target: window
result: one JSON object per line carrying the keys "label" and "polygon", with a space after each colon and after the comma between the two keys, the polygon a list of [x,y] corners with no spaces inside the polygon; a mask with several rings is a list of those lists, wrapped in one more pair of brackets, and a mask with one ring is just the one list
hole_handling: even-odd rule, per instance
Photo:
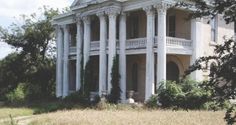
{"label": "window", "polygon": [[216,36],[217,38],[216,34],[217,24],[216,17],[214,18],[210,21],[211,29],[211,41],[216,42]]}
{"label": "window", "polygon": [[139,17],[135,15],[135,16],[132,17],[131,26],[131,38],[138,38],[139,36]]}
{"label": "window", "polygon": [[176,30],[176,17],[174,14],[173,16],[169,16],[169,21],[168,19],[169,25],[169,36],[174,37],[176,37],[176,32],[175,34]]}
{"label": "window", "polygon": [[75,47],[76,45],[76,37],[77,31],[76,27],[78,27],[74,24],[72,25],[70,25],[70,46]]}

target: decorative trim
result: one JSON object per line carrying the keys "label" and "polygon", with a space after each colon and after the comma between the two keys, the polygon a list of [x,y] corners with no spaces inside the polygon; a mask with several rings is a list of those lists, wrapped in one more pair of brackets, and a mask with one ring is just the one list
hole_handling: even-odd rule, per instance
{"label": "decorative trim", "polygon": [[116,18],[117,15],[121,13],[121,9],[120,8],[116,8],[110,7],[112,8],[108,8],[105,12],[109,17],[110,18]]}
{"label": "decorative trim", "polygon": [[83,22],[88,25],[92,24],[91,23],[91,19],[90,16],[86,16],[82,17]]}
{"label": "decorative trim", "polygon": [[166,14],[166,11],[173,6],[173,3],[172,3],[168,1],[165,1],[161,0],[163,1],[159,2],[153,6],[157,9],[157,10],[159,14]]}
{"label": "decorative trim", "polygon": [[152,4],[151,6],[147,6],[142,9],[146,12],[147,15],[154,15],[154,12],[155,14]]}

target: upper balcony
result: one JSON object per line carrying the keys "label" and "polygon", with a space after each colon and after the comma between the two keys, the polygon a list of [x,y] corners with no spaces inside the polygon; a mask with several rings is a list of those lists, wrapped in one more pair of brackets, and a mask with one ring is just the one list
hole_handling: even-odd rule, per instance
{"label": "upper balcony", "polygon": [[[168,37],[167,38],[167,53],[172,54],[182,54],[191,55],[192,53],[192,41],[190,40],[180,38]],[[130,39],[126,41],[126,51],[131,54],[134,53],[134,54],[138,52],[138,53],[145,53],[147,40],[146,38],[138,38],[134,39]],[[90,45],[90,51],[92,54],[93,55],[99,55],[100,42],[98,41],[92,41]],[[154,39],[154,49],[158,49],[158,41],[156,36]],[[76,54],[76,47],[70,47],[70,54]],[[117,50],[119,50],[119,42],[117,42]],[[108,49],[108,41],[107,43],[107,51]],[[128,52],[131,51],[133,52]],[[136,50],[137,52],[135,52]],[[140,51],[141,50],[143,51]]]}
{"label": "upper balcony", "polygon": [[[174,54],[191,55],[193,50],[191,38],[191,21],[187,20],[188,14],[188,12],[181,10],[174,9],[170,9],[167,13],[167,20],[166,24],[167,36],[166,40],[167,48],[167,54]],[[146,12],[142,10],[135,10],[137,11],[133,11],[128,14],[126,23],[127,27],[126,26],[127,33],[126,50],[127,54],[137,54],[146,53],[146,48],[147,38],[146,40],[147,32],[147,23]],[[98,17],[94,16],[92,19],[91,26],[92,30],[91,34],[91,38],[90,49],[91,55],[98,55],[99,53],[100,44],[99,40],[100,34],[99,35],[100,29],[100,25]],[[155,16],[155,25],[154,29],[155,29],[154,48],[154,52],[157,52],[158,46],[158,38],[157,40],[158,32],[157,34],[158,25],[157,27],[158,22],[158,18],[159,17]],[[76,47],[71,47],[70,50],[70,54],[76,54]],[[117,38],[118,40],[119,32],[119,25],[117,25]],[[119,50],[119,42],[117,42],[117,50]],[[119,24],[119,20],[117,20],[117,24]],[[109,44],[108,42],[107,45]]]}

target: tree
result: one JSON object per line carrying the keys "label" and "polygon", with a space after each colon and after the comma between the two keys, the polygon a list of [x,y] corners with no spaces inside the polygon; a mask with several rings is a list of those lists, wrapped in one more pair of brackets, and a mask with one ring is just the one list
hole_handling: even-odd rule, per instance
{"label": "tree", "polygon": [[118,103],[118,102],[120,99],[120,95],[121,91],[120,86],[120,81],[119,66],[119,58],[117,54],[113,59],[113,65],[111,75],[112,78],[111,81],[112,86],[110,96],[109,94],[108,101],[111,103]]}
{"label": "tree", "polygon": [[[26,85],[28,97],[30,99],[38,100],[38,98],[45,98],[54,96],[55,87],[55,60],[54,56],[52,56],[55,51],[55,41],[54,28],[51,23],[51,21],[54,16],[59,14],[59,10],[50,9],[43,7],[41,15],[32,14],[29,16],[23,15],[21,16],[23,20],[23,24],[16,24],[14,23],[7,29],[0,28],[0,37],[2,41],[8,44],[19,50],[18,53],[11,55],[5,59],[2,63],[0,70],[0,79],[2,76],[5,81],[1,81],[1,88],[8,88],[3,92],[6,93],[15,88],[19,83],[25,83]],[[3,73],[7,72],[7,74]],[[7,86],[11,86],[10,88]]]}
{"label": "tree", "polygon": [[[209,77],[209,80],[205,82],[206,88],[210,89],[213,92],[212,99],[217,101],[221,106],[225,100],[234,99],[235,99],[236,89],[236,46],[235,42],[236,42],[234,38],[230,39],[225,39],[224,43],[221,45],[217,45],[215,48],[215,54],[211,56],[202,57],[195,62],[189,69],[186,73],[187,75],[196,70],[202,70],[208,67],[210,62],[214,62],[217,64],[211,66]],[[210,1],[200,0],[193,0],[194,4],[192,5],[184,3],[183,2],[178,4],[178,6],[182,6],[188,8],[195,8],[196,10],[189,16],[192,18],[196,18],[209,17],[213,18],[217,15],[223,15],[224,20],[227,24],[231,23],[235,23],[236,19],[236,1],[234,0],[213,0],[209,2]],[[229,108],[225,118],[228,124],[233,124],[236,120],[236,113],[233,113],[234,109],[232,106],[231,108]]]}
{"label": "tree", "polygon": [[24,64],[25,63],[24,60],[20,59],[23,58],[16,53],[13,53],[9,55],[4,59],[0,61],[0,96],[1,94],[0,98],[3,98],[3,95],[7,94],[9,91],[13,91],[21,81],[25,79],[24,74],[25,68],[26,68]]}

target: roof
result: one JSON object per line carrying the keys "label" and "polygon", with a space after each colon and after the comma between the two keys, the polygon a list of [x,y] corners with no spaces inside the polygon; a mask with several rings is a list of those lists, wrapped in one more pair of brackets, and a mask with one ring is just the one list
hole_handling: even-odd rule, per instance
{"label": "roof", "polygon": [[[74,1],[71,6],[72,7],[83,5],[86,5],[100,3],[106,1],[110,1],[108,0],[74,0]],[[116,0],[114,1],[124,2],[129,0]]]}

